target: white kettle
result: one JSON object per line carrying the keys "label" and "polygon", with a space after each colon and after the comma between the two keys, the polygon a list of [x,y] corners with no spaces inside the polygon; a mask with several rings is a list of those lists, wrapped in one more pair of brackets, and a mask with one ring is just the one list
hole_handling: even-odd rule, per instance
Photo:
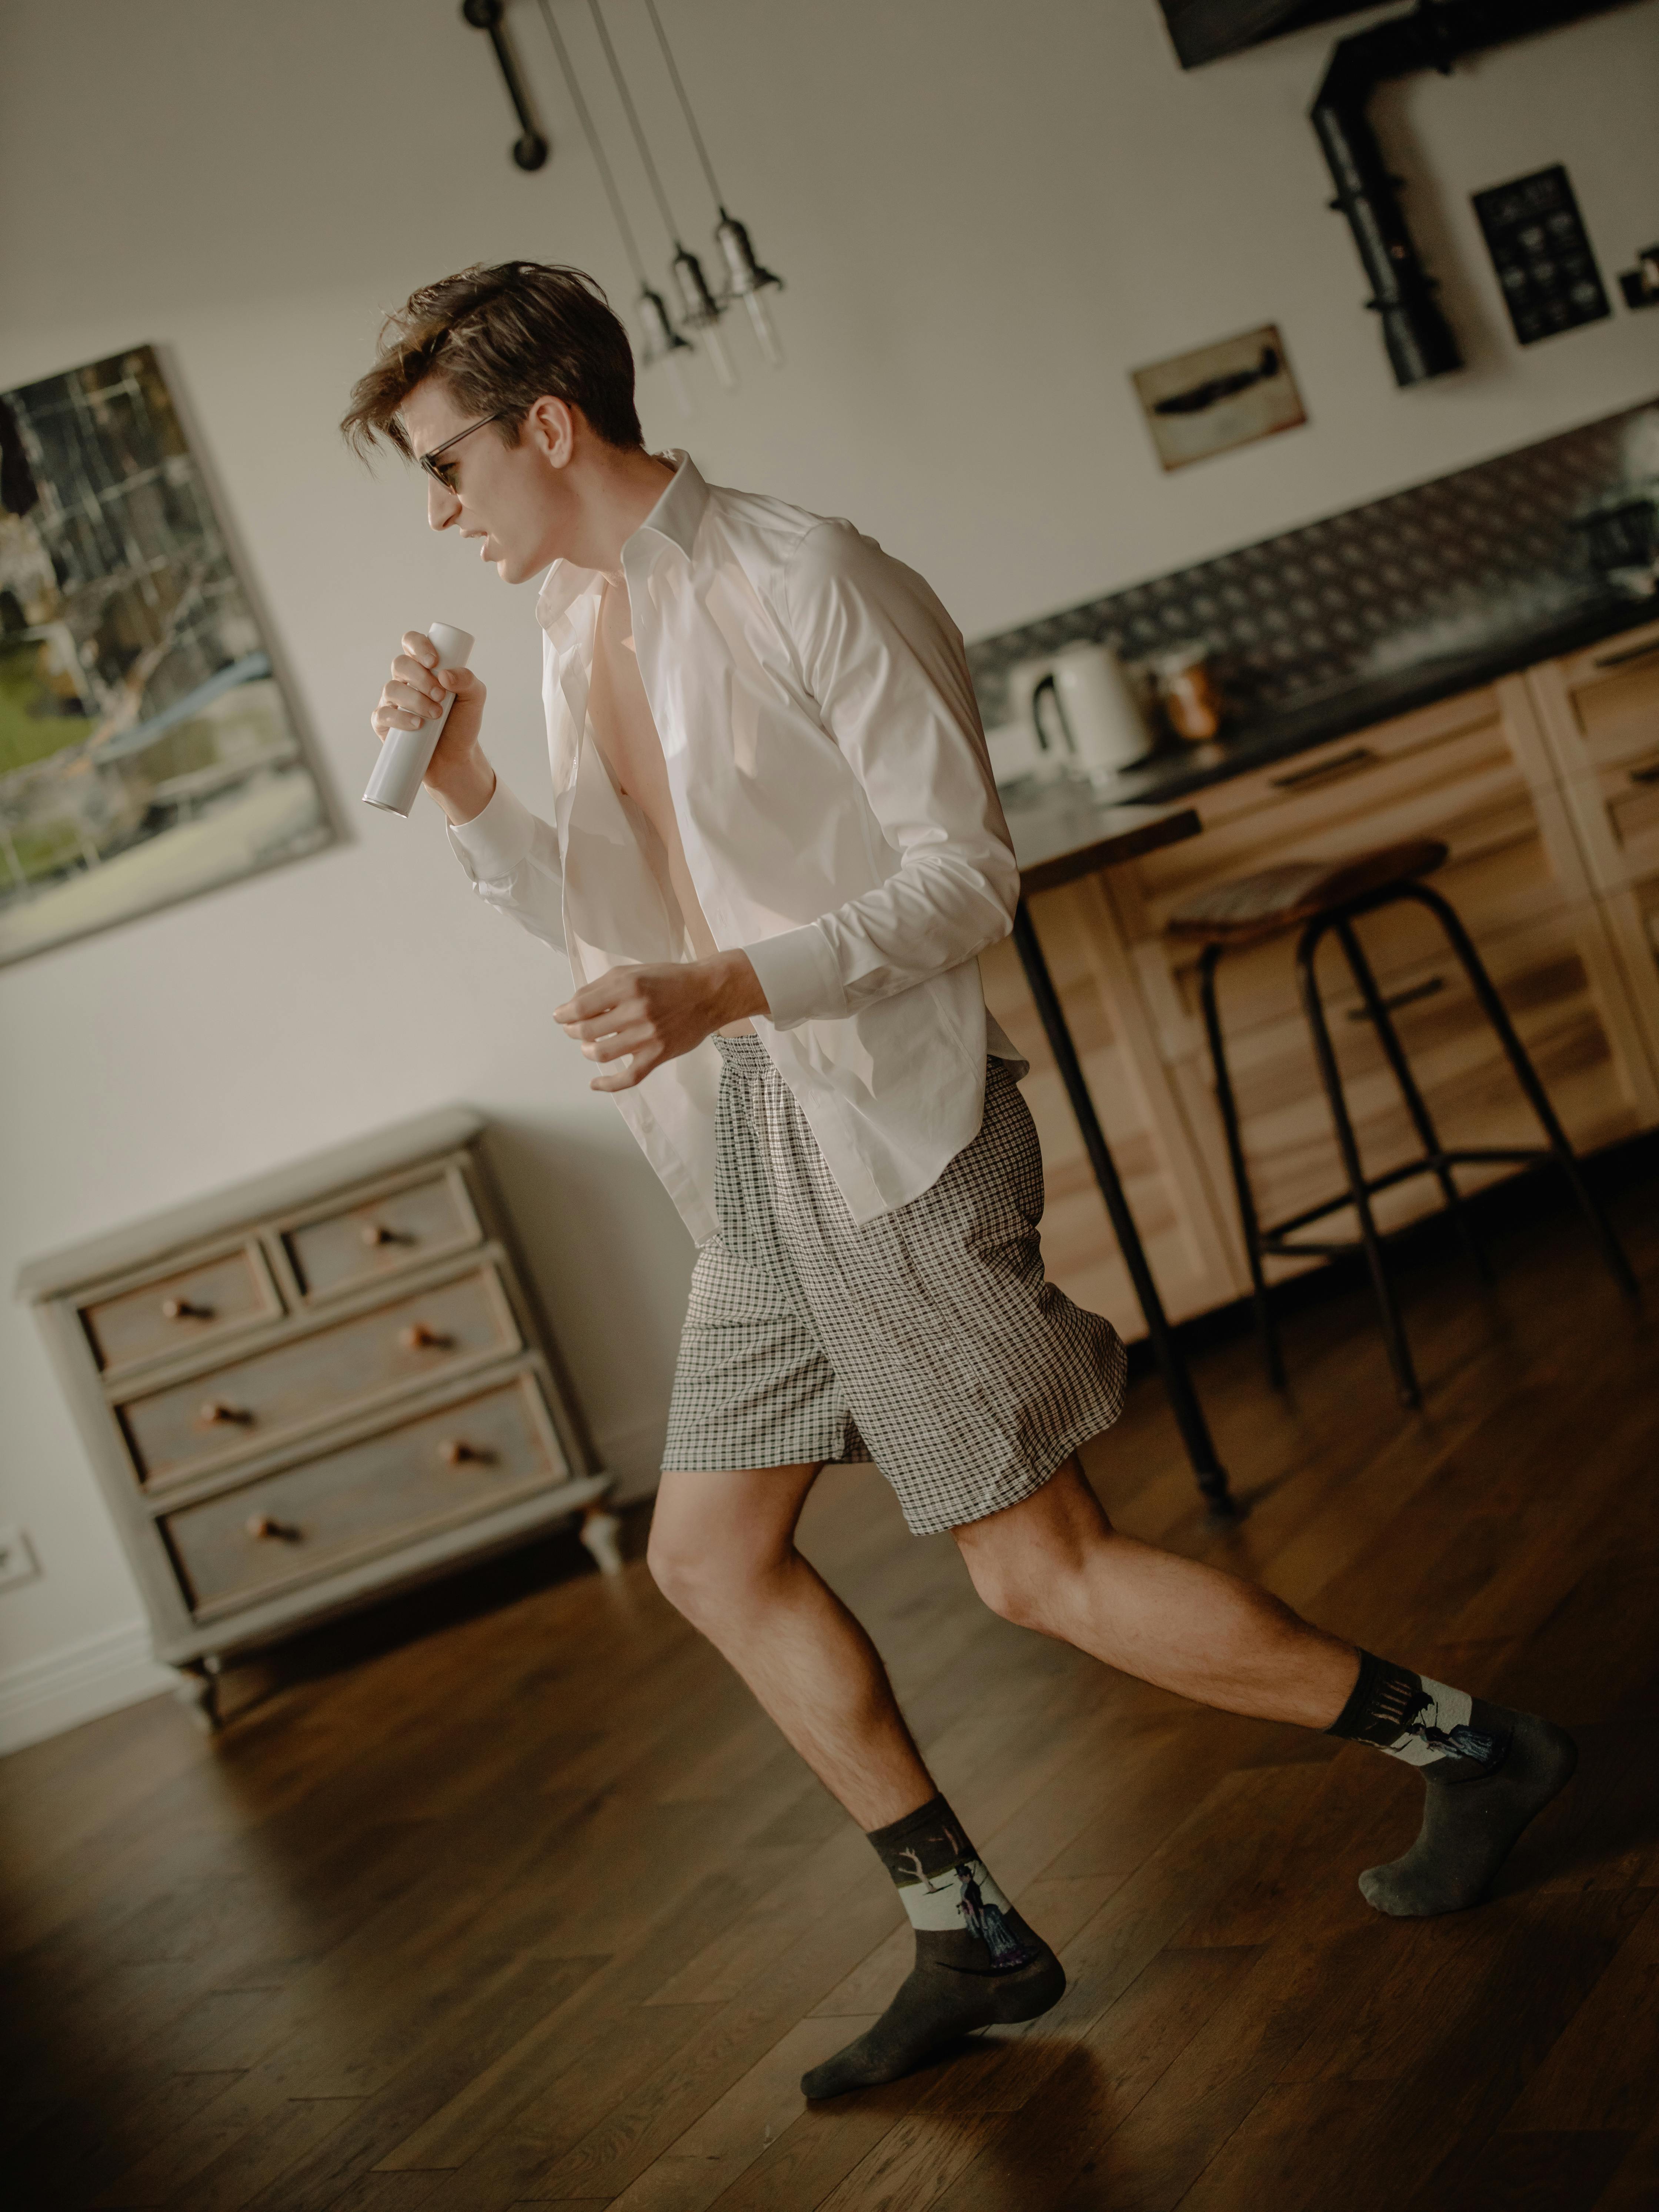
{"label": "white kettle", "polygon": [[1014,713],[1027,719],[1034,731],[1041,757],[1052,773],[1067,768],[1092,780],[1109,781],[1120,769],[1143,757],[1156,742],[1137,695],[1113,647],[1108,642],[1079,641],[1045,661],[1023,661],[1009,672],[1010,699]]}

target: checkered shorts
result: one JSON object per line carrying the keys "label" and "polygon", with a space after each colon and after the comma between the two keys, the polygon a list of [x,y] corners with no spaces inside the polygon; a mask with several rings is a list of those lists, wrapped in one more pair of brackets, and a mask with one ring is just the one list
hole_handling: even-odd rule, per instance
{"label": "checkered shorts", "polygon": [[721,1229],[699,1248],[673,1386],[663,1468],[711,1472],[835,1461],[874,1461],[892,1484],[913,1533],[933,1533],[981,1518],[1035,1493],[1079,1445],[1115,1422],[1123,1407],[1127,1358],[1115,1329],[1045,1281],[1037,1233],[1045,1196],[1038,1138],[1012,1066],[989,1057],[981,1129],[921,1195],[860,1225],[854,1223],[795,1099],[758,1037],[714,1037],[724,1063],[717,1109],[716,1205]]}

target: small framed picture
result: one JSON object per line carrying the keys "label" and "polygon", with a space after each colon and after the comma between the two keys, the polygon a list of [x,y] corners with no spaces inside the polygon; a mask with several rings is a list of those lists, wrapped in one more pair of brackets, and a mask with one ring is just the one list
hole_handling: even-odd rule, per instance
{"label": "small framed picture", "polygon": [[1133,372],[1133,380],[1163,468],[1167,471],[1305,422],[1307,417],[1276,325],[1267,325]]}

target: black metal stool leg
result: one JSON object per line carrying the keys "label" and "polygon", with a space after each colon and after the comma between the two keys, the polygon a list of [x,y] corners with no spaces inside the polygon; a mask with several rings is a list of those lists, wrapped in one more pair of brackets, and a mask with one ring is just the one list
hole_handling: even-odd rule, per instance
{"label": "black metal stool leg", "polygon": [[1262,1262],[1259,1221],[1244,1157],[1236,1102],[1224,1050],[1214,978],[1223,947],[1213,944],[1205,947],[1199,963],[1200,994],[1212,1065],[1218,1104],[1221,1115],[1251,1280],[1254,1309],[1268,1378],[1273,1388],[1283,1389],[1287,1382],[1276,1325],[1268,1303]]}
{"label": "black metal stool leg", "polygon": [[1319,942],[1333,921],[1329,916],[1314,921],[1304,931],[1297,945],[1297,965],[1302,1000],[1332,1115],[1391,1364],[1402,1402],[1413,1407],[1420,1404],[1420,1392],[1372,1211],[1357,1141],[1346,1106],[1340,1074],[1316,981],[1315,964]]}
{"label": "black metal stool leg", "polygon": [[1401,1046],[1387,1004],[1382,995],[1352,921],[1344,915],[1334,926],[1369,1017],[1400,1089],[1426,1160],[1435,1174],[1465,1255],[1484,1283],[1494,1280],[1491,1265],[1478,1239],[1429,1111]]}
{"label": "black metal stool leg", "polygon": [[1098,1118],[1027,904],[1022,897],[1017,908],[1012,934],[1057,1063],[1097,1182],[1145,1317],[1152,1348],[1200,1489],[1216,1517],[1235,1518],[1241,1510],[1233,1500],[1180,1347],[1171,1331]]}
{"label": "black metal stool leg", "polygon": [[1498,1036],[1519,1084],[1545,1132],[1550,1149],[1564,1173],[1613,1278],[1628,1297],[1639,1302],[1640,1290],[1627,1259],[1605,1214],[1583,1179],[1577,1155],[1556,1115],[1540,1081],[1474,946],[1455,909],[1443,896],[1423,884],[1414,883],[1401,888],[1436,915],[1470,981],[1481,1008]]}

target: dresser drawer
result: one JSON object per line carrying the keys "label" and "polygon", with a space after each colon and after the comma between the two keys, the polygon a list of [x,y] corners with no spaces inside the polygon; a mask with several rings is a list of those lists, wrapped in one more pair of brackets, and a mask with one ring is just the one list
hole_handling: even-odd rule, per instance
{"label": "dresser drawer", "polygon": [[344,1448],[166,1515],[158,1522],[191,1611],[199,1619],[335,1571],[356,1559],[405,1545],[570,1478],[534,1378],[526,1375]]}
{"label": "dresser drawer", "polygon": [[385,1276],[482,1242],[482,1232],[459,1173],[447,1169],[339,1209],[286,1224],[281,1231],[283,1245],[302,1293],[308,1299],[322,1298],[369,1284]]}
{"label": "dresser drawer", "polygon": [[100,1369],[109,1371],[216,1342],[236,1330],[281,1316],[284,1308],[258,1246],[250,1241],[179,1268],[155,1273],[104,1297],[94,1294],[77,1310]]}
{"label": "dresser drawer", "polygon": [[257,1447],[386,1390],[436,1377],[462,1363],[519,1349],[521,1337],[495,1270],[489,1267],[273,1346],[192,1379],[129,1399],[116,1408],[135,1468],[143,1482],[187,1472],[244,1446]]}

